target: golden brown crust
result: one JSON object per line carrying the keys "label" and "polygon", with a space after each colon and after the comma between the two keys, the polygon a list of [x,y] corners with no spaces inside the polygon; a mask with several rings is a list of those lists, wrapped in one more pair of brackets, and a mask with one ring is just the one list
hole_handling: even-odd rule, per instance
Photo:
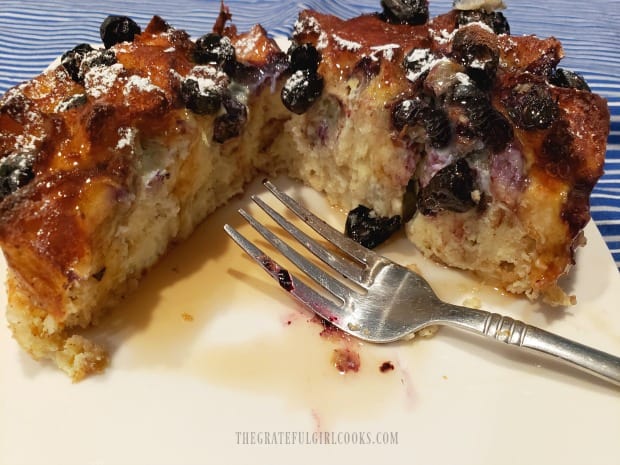
{"label": "golden brown crust", "polygon": [[[137,146],[133,139],[138,135],[141,141],[155,140],[164,146],[182,139],[186,131],[193,131],[192,137],[202,137],[192,125],[200,124],[210,131],[214,116],[188,117],[180,90],[181,80],[198,67],[193,58],[195,44],[185,32],[173,29],[159,17],[154,17],[145,30],[132,41],[112,46],[114,61],[83,76],[84,83],[75,82],[61,64],[8,92],[0,101],[0,157],[26,157],[35,178],[2,199],[0,203],[0,241],[10,272],[8,283],[9,304],[8,317],[13,333],[21,345],[36,358],[51,358],[75,379],[102,369],[108,361],[103,349],[72,333],[73,328],[90,325],[105,307],[112,305],[132,286],[144,270],[126,270],[127,278],[106,295],[110,283],[124,278],[110,275],[113,271],[106,263],[106,247],[116,247],[119,220],[132,214],[134,199],[143,186],[143,153],[151,149]],[[239,47],[238,59],[257,69],[283,55],[261,27],[244,34],[227,32]],[[201,155],[198,150],[193,155],[182,154],[183,162],[178,168],[178,184],[172,193],[184,207],[187,200],[199,195],[199,187],[188,175],[208,168],[195,166]],[[177,234],[186,236],[200,214],[180,219]],[[261,44],[257,49],[241,50],[243,41]],[[231,184],[231,189],[252,173],[245,167],[241,179]],[[84,295],[82,290],[90,287],[96,295]],[[196,73],[216,72],[206,68]],[[158,180],[165,180],[169,174],[163,173]],[[132,246],[121,242],[118,247]],[[101,280],[106,284],[96,288]],[[175,228],[166,234],[174,235]]]}
{"label": "golden brown crust", "polygon": [[[477,23],[457,31],[457,12],[450,12],[420,26],[388,24],[377,15],[365,15],[348,20],[303,10],[296,25],[294,41],[314,44],[323,55],[318,71],[325,80],[324,94],[305,116],[294,117],[283,108],[277,92],[263,98],[259,92],[270,79],[275,90],[283,83],[274,81],[285,66],[283,53],[260,25],[243,34],[225,23],[231,15],[223,8],[214,31],[229,38],[236,52],[235,73],[249,95],[249,109],[265,114],[266,124],[252,123],[248,137],[262,134],[249,149],[235,151],[237,142],[223,142],[227,155],[234,154],[236,193],[257,168],[269,169],[267,159],[248,161],[254,153],[279,144],[287,154],[294,145],[301,156],[310,150],[337,159],[344,173],[358,178],[362,198],[381,203],[385,212],[401,213],[403,193],[427,154],[391,124],[390,114],[397,102],[434,91],[432,85],[411,78],[402,66],[406,56],[415,49],[427,49],[436,57],[452,60],[444,71],[463,74],[465,67],[454,59],[454,41],[479,43],[500,56],[497,76],[488,92],[494,108],[510,122],[510,101],[514,87],[543,86],[559,108],[550,127],[532,130],[510,123],[514,136],[509,148],[523,155],[526,182],[514,194],[491,182],[490,193],[498,202],[486,211],[483,204],[464,215],[447,214],[424,218],[425,228],[438,228],[443,241],[453,246],[465,241],[476,242],[476,226],[486,221],[491,235],[497,226],[521,234],[513,240],[536,258],[526,271],[506,268],[498,279],[512,290],[536,295],[555,292],[557,280],[573,262],[573,253],[589,215],[589,193],[602,172],[609,117],[606,101],[593,93],[549,85],[548,76],[564,55],[558,40],[497,35]],[[141,141],[155,140],[167,148],[191,133],[187,148],[188,158],[179,161],[179,182],[172,191],[182,208],[200,192],[192,176],[200,170],[214,178],[199,156],[200,144],[212,137],[214,115],[188,115],[181,92],[182,80],[191,73],[207,78],[211,70],[196,70],[195,44],[186,33],[172,28],[158,16],[132,41],[113,46],[114,62],[84,76],[84,84],[75,82],[61,65],[8,92],[0,102],[0,157],[27,156],[35,178],[0,201],[0,242],[9,267],[9,321],[18,340],[35,358],[52,358],[76,379],[105,367],[107,359],[101,348],[71,333],[70,328],[90,325],[105,305],[112,304],[138,279],[143,269],[131,270],[118,289],[102,291],[92,309],[76,290],[83,284],[111,280],[102,247],[115,246],[118,218],[132,214],[134,196],[146,188],[139,168],[145,148],[131,138],[138,133]],[[380,130],[380,155],[370,154],[358,138],[331,146],[351,121],[367,130]],[[465,267],[480,249],[462,253],[463,263],[441,255],[442,243],[428,253],[449,264]],[[185,236],[195,221],[192,216],[166,231],[171,238]],[[299,168],[303,160],[292,163],[291,173],[333,195],[318,177],[316,183]],[[329,188],[346,196],[349,185],[344,183]],[[158,183],[171,173],[156,173]],[[289,120],[298,125],[289,135]],[[450,115],[467,115],[462,109]],[[276,161],[286,163],[284,154]]]}

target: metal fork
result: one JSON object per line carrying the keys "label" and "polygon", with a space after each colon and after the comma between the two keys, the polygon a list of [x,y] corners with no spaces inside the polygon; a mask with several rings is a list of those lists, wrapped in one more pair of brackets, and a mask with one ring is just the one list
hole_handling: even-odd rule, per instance
{"label": "metal fork", "polygon": [[415,332],[432,325],[446,325],[466,330],[511,345],[533,350],[566,362],[612,383],[620,386],[620,358],[499,314],[446,303],[439,299],[425,279],[412,271],[358,244],[327,224],[269,182],[264,181],[266,188],[291,211],[341,252],[335,253],[324,247],[295,226],[258,197],[253,195],[252,200],[296,240],[336,272],[346,278],[341,281],[291,247],[242,209],[238,212],[271,244],[330,295],[333,299],[315,290],[280,265],[228,224],[224,228],[231,238],[287,291],[304,305],[343,331],[360,339],[374,343],[388,343],[412,337]]}

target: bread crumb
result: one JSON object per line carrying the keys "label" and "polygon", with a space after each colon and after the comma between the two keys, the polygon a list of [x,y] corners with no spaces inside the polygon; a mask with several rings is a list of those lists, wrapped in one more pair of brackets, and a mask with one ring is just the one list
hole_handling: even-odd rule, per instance
{"label": "bread crumb", "polygon": [[187,322],[193,322],[194,320],[194,319],[193,315],[189,314],[185,312],[184,311],[181,315],[182,319]]}

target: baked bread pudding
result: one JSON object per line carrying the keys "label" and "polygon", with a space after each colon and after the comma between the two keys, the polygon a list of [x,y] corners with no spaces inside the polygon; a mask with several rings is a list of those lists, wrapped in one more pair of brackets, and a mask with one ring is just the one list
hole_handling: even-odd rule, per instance
{"label": "baked bread pudding", "polygon": [[382,12],[346,20],[308,10],[301,12],[286,53],[258,25],[243,34],[230,24],[231,14],[223,6],[212,32],[194,40],[157,16],[143,29],[130,18],[110,15],[101,26],[102,47],[79,44],[41,75],[8,91],[0,101],[0,243],[8,265],[8,323],[18,343],[35,358],[51,360],[76,380],[103,369],[109,361],[104,348],[78,334],[80,329],[97,323],[103,314],[136,286],[143,275],[173,243],[187,237],[206,216],[239,192],[257,175],[287,174],[324,193],[332,203],[350,212],[344,230],[364,245],[374,248],[401,227],[424,254],[451,266],[473,271],[483,280],[513,293],[562,305],[572,302],[557,283],[574,262],[574,249],[583,244],[582,230],[589,220],[589,194],[602,172],[610,116],[604,99],[592,93],[581,76],[557,66],[564,53],[556,38],[511,37],[506,17],[496,9],[502,2],[459,2],[452,11],[430,20],[425,0],[382,0]]}

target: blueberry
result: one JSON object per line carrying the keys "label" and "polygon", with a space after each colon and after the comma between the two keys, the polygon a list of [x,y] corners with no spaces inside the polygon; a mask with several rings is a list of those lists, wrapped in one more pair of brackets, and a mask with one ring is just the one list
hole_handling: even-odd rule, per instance
{"label": "blueberry", "polygon": [[281,93],[281,99],[286,108],[292,112],[298,114],[304,114],[320,96],[322,92],[324,83],[323,79],[319,74],[306,70],[299,70],[294,73],[288,78],[283,87]]}
{"label": "blueberry", "polygon": [[559,87],[570,88],[591,92],[591,90],[585,79],[580,75],[574,72],[561,68],[557,68],[554,72],[549,79],[549,81],[551,84]]}
{"label": "blueberry", "polygon": [[35,175],[32,164],[34,158],[32,154],[24,153],[12,153],[0,160],[0,200],[11,194],[27,184],[33,179]]}
{"label": "blueberry", "polygon": [[235,61],[233,62],[226,63],[224,67],[227,74],[236,81],[241,84],[249,86],[260,81],[264,75],[264,71],[260,67]]}
{"label": "blueberry", "polygon": [[503,151],[506,147],[514,138],[514,133],[511,125],[504,115],[493,108],[487,115],[484,129],[482,135],[482,140],[492,152],[497,153]]}
{"label": "blueberry", "polygon": [[479,37],[477,32],[467,29],[458,30],[454,37],[452,45],[452,54],[456,61],[465,66],[467,74],[473,79],[480,88],[485,89],[490,88],[494,80],[499,62],[499,50],[495,44],[483,37]]}
{"label": "blueberry", "polygon": [[425,130],[431,146],[437,148],[442,148],[448,145],[452,136],[450,121],[447,114],[443,109],[437,108],[433,108],[423,113],[423,122]]}
{"label": "blueberry", "polygon": [[312,73],[316,73],[320,62],[322,58],[320,53],[312,44],[306,43],[299,45],[293,45],[288,51],[288,57],[290,64],[290,68],[293,72],[301,70],[307,70]]}
{"label": "blueberry", "polygon": [[461,105],[464,109],[474,134],[481,138],[486,145],[494,152],[498,152],[504,149],[509,142],[513,139],[514,135],[512,127],[506,118],[498,111],[494,109],[487,95],[472,84],[458,84],[453,90],[451,97],[451,102]]}
{"label": "blueberry", "polygon": [[472,192],[476,189],[476,185],[473,172],[465,159],[461,158],[452,164],[438,171],[426,186],[420,190],[417,206],[419,211],[424,215],[434,215],[442,211],[447,210],[457,212],[464,212],[468,211],[477,205],[472,198]]}
{"label": "blueberry", "polygon": [[495,74],[494,68],[485,65],[481,67],[472,67],[470,66],[466,68],[466,73],[472,81],[476,83],[476,85],[482,89],[489,90],[493,85]]}
{"label": "blueberry", "polygon": [[509,116],[518,127],[528,130],[539,129],[545,129],[551,126],[556,118],[558,111],[558,107],[555,101],[544,87],[540,85],[528,85],[523,86],[518,86],[513,89],[510,96],[504,101]]}
{"label": "blueberry", "polygon": [[468,83],[460,83],[454,86],[451,92],[450,98],[451,102],[464,106],[465,108],[482,105],[486,106],[490,104],[488,98],[487,94],[469,81]]}
{"label": "blueberry", "polygon": [[392,123],[395,128],[400,131],[406,126],[413,126],[421,122],[425,113],[429,110],[428,104],[417,97],[410,99],[406,99],[398,102],[393,106],[391,114]]}
{"label": "blueberry", "polygon": [[394,105],[391,114],[392,123],[395,128],[400,131],[406,126],[414,126],[420,124],[423,126],[429,142],[432,147],[439,148],[445,147],[449,144],[452,137],[452,132],[450,120],[445,110],[437,107],[432,107],[418,97],[402,100]]}
{"label": "blueberry", "polygon": [[457,19],[457,27],[474,22],[481,22],[492,28],[496,34],[510,34],[510,28],[506,17],[500,12],[486,12],[488,11],[477,9],[479,10],[463,10],[458,12]]}
{"label": "blueberry", "polygon": [[506,17],[503,13],[499,12],[493,12],[492,14],[493,16],[490,25],[496,34],[510,34],[510,27]]}
{"label": "blueberry", "polygon": [[238,61],[232,61],[224,63],[223,68],[230,78],[234,80],[239,84],[247,86],[251,89],[255,89],[256,87],[271,81],[272,83],[285,72],[291,68],[286,54],[281,52],[270,56],[264,64],[258,66],[251,64],[242,63]]}
{"label": "blueberry", "polygon": [[389,237],[399,229],[401,225],[401,217],[397,215],[392,217],[383,217],[377,216],[375,212],[367,207],[361,205],[350,211],[347,217],[345,228],[345,234],[365,247],[371,249],[386,241]]}
{"label": "blueberry", "polygon": [[382,0],[381,4],[383,8],[382,18],[389,23],[399,24],[420,25],[426,23],[429,18],[428,0]]}
{"label": "blueberry", "polygon": [[89,44],[83,43],[64,53],[61,58],[61,64],[67,72],[73,81],[80,83],[83,81],[83,77],[80,72],[81,64],[84,56],[94,50]]}
{"label": "blueberry", "polygon": [[217,113],[221,106],[221,96],[218,88],[214,87],[206,88],[201,88],[198,81],[192,78],[186,78],[181,85],[181,98],[188,109],[197,114],[204,115]]}
{"label": "blueberry", "polygon": [[193,54],[194,61],[199,64],[215,63],[221,66],[229,67],[235,62],[236,58],[235,50],[229,38],[215,33],[211,33],[201,36],[196,42]]}
{"label": "blueberry", "polygon": [[241,132],[243,127],[247,120],[247,107],[242,103],[227,95],[223,100],[223,103],[226,113],[218,116],[214,122],[214,133],[213,137],[216,142],[221,143],[238,136]]}
{"label": "blueberry", "polygon": [[100,27],[100,35],[106,49],[109,48],[118,43],[125,42],[133,42],[134,36],[141,33],[141,29],[137,23],[127,16],[123,16],[109,15],[103,22]]}

